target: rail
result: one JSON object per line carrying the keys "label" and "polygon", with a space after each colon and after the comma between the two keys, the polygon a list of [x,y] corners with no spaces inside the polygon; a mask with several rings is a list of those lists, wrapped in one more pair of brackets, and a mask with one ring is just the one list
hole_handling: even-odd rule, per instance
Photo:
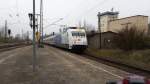
{"label": "rail", "polygon": [[31,45],[31,43],[23,42],[21,43],[10,43],[12,44],[9,43],[5,44],[1,44],[0,47],[0,52],[6,51],[18,48],[29,45]]}

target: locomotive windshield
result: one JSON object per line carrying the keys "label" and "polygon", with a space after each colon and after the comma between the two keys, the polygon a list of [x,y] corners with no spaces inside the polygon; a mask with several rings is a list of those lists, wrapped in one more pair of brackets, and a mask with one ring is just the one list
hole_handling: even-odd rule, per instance
{"label": "locomotive windshield", "polygon": [[72,32],[72,36],[85,36],[85,33],[83,32]]}

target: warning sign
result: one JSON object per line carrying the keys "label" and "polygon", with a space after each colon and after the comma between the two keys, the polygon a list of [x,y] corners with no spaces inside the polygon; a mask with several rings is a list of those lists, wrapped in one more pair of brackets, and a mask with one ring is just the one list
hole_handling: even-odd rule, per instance
{"label": "warning sign", "polygon": [[40,32],[36,32],[35,36],[36,34],[36,41],[39,41],[40,39]]}

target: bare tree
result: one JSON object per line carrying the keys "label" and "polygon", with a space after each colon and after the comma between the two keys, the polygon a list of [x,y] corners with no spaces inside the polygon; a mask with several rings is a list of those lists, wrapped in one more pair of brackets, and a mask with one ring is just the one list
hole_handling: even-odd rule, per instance
{"label": "bare tree", "polygon": [[148,25],[148,34],[150,37],[150,22]]}
{"label": "bare tree", "polygon": [[3,26],[0,30],[0,34],[1,38],[5,36],[5,30]]}
{"label": "bare tree", "polygon": [[118,34],[114,39],[114,45],[115,43],[118,48],[119,48],[127,51],[137,49],[143,49],[147,47],[149,42],[147,42],[149,38],[147,36],[144,32],[144,29],[143,31],[139,30],[138,31],[136,27],[130,27],[132,28],[125,27],[127,28],[124,28],[119,31],[118,30]]}
{"label": "bare tree", "polygon": [[84,26],[83,27],[86,31],[88,35],[91,34],[96,33],[95,26],[92,26],[94,25],[87,23],[85,20],[84,22]]}

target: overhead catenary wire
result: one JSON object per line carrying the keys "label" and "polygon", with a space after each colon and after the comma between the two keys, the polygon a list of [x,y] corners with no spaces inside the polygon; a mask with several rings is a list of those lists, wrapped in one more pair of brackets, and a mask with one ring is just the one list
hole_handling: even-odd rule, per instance
{"label": "overhead catenary wire", "polygon": [[81,0],[83,1],[81,2],[75,7],[67,14],[66,15],[64,18],[66,18],[70,16],[73,12],[73,10],[77,9],[77,7],[78,7],[84,3],[85,3],[85,0]]}
{"label": "overhead catenary wire", "polygon": [[85,14],[92,11],[98,7],[99,6],[104,4],[108,1],[110,0],[103,0],[103,1],[97,4],[93,7],[89,9],[89,10],[85,12]]}
{"label": "overhead catenary wire", "polygon": [[67,18],[71,16],[72,13],[74,13],[74,10],[78,9],[78,7],[82,5],[84,3],[86,2],[84,1],[88,2],[86,1],[88,0],[82,0],[79,4],[72,9],[69,13],[65,15],[63,21],[67,19]]}
{"label": "overhead catenary wire", "polygon": [[84,12],[80,15],[77,17],[83,18],[81,17],[88,15],[86,14],[95,10],[93,9],[95,9],[100,6],[101,6],[107,2],[108,1],[110,0],[104,0],[102,1],[101,1],[97,4],[92,7],[86,11]]}
{"label": "overhead catenary wire", "polygon": [[[81,19],[81,17],[89,12],[93,11],[95,9],[99,6],[104,4],[108,1],[110,0],[104,0],[99,2],[97,2],[99,3],[95,5],[86,11],[82,13],[82,14],[77,17],[78,19],[80,17]],[[65,17],[64,15],[64,18],[61,20],[62,21],[68,18],[73,12],[72,12],[74,10],[70,10],[72,11],[68,13],[68,15],[67,13]],[[60,21],[59,19],[58,21],[56,21],[44,27],[44,29],[45,29],[54,24],[58,22],[60,22]],[[81,5],[86,2],[85,1],[85,0],[82,1],[82,2],[78,4],[79,5],[74,8],[74,9],[78,9],[76,7],[80,6]],[[99,0],[97,0],[97,1],[98,1]]]}
{"label": "overhead catenary wire", "polygon": [[[80,19],[84,16],[89,15],[86,13],[92,12],[90,11],[95,11],[93,10],[100,6],[104,4],[110,0],[102,0],[104,1],[99,0],[101,1],[97,0],[98,1],[100,2],[96,2],[98,3],[96,4],[92,7],[78,16],[77,17],[75,21],[77,21],[77,19],[79,19],[80,17]],[[73,12],[70,12],[70,14],[67,14],[64,18],[64,20],[70,16]],[[80,3],[79,6],[83,4],[84,3],[86,2],[83,0],[84,1]],[[77,5],[77,7],[78,7],[78,6]],[[75,9],[75,8],[74,7],[74,9]]]}
{"label": "overhead catenary wire", "polygon": [[[77,17],[78,18],[93,10],[93,9],[98,7],[98,6],[103,4],[109,0],[104,0],[99,2],[97,3],[99,4],[93,5],[95,6],[91,8],[86,11]],[[70,15],[74,12],[72,11],[78,8],[78,7],[84,3],[85,3],[85,0],[83,0],[75,7],[67,14],[62,18],[64,19],[60,21],[62,21],[66,20],[69,16],[70,18]],[[95,0],[98,1],[100,0]],[[86,2],[87,2],[87,1],[86,0]],[[47,25],[47,27],[48,27],[48,26]]]}
{"label": "overhead catenary wire", "polygon": [[54,24],[64,19],[62,18],[60,18],[60,19],[44,27],[44,29],[45,29]]}

